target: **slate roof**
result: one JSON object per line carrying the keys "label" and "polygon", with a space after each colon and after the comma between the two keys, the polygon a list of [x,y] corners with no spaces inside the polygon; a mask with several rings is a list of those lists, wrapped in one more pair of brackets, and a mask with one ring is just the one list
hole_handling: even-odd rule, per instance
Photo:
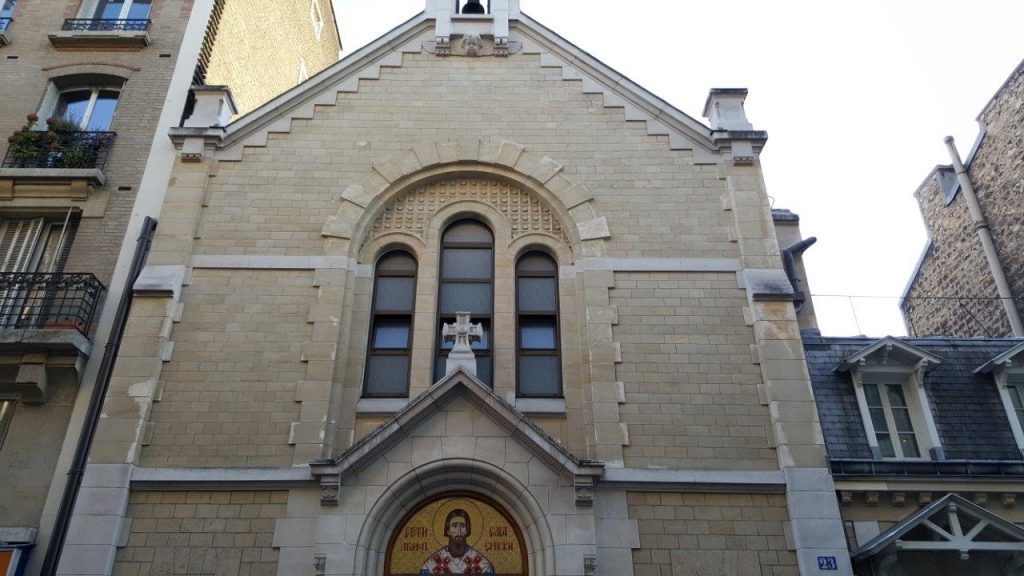
{"label": "slate roof", "polygon": [[[1021,455],[1016,444],[991,374],[976,375],[973,370],[1022,342],[1018,339],[901,338],[900,340],[942,358],[943,362],[925,374],[925,389],[947,460],[1021,460]],[[843,338],[823,337],[813,330],[802,333],[814,393],[829,456],[833,459],[871,459],[871,455],[849,373],[838,373],[834,370],[844,358],[876,342],[877,338],[853,337]]]}

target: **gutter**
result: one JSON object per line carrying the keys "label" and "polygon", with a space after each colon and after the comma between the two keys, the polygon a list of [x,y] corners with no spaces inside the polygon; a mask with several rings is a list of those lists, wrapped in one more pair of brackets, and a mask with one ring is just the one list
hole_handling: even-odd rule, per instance
{"label": "gutter", "polygon": [[133,294],[131,289],[142,270],[149,253],[157,224],[156,220],[147,216],[143,223],[127,278],[126,287],[121,296],[99,370],[82,429],[68,474],[68,480],[62,496],[40,574],[44,576],[52,576],[56,574],[74,507],[83,479],[90,449],[100,420],[103,403],[108,389],[117,355],[123,337],[131,306]]}

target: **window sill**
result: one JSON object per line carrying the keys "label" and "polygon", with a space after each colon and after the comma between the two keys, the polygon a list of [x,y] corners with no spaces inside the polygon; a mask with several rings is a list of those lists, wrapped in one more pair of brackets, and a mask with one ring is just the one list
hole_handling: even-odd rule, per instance
{"label": "window sill", "polygon": [[100,30],[96,31],[83,30],[79,31],[59,31],[48,36],[52,46],[59,50],[93,49],[106,50],[139,50],[151,45],[151,38],[148,31],[112,31]]}
{"label": "window sill", "polygon": [[37,210],[51,208],[65,210],[69,207],[76,207],[81,209],[83,217],[101,217],[105,211],[107,194],[99,194],[96,190],[105,184],[105,176],[100,169],[28,168],[0,168],[0,209],[26,209]]}
{"label": "window sill", "polygon": [[409,398],[362,398],[357,401],[356,410],[357,415],[365,416],[382,415],[390,416],[404,408],[409,402]]}
{"label": "window sill", "polygon": [[74,375],[75,380],[79,379],[84,361],[92,351],[92,342],[76,329],[28,329],[6,328],[0,330],[0,364],[16,364],[18,368],[13,380],[0,380],[0,391],[17,393],[21,401],[32,404],[46,403],[51,392],[48,379],[65,370]]}
{"label": "window sill", "polygon": [[517,398],[515,402],[515,406],[518,411],[526,415],[555,416],[564,416],[566,413],[566,402],[564,398]]}

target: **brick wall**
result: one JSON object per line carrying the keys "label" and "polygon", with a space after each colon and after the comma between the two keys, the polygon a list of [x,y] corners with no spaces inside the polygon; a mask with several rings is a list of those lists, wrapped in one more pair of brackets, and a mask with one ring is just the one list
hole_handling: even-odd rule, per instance
{"label": "brick wall", "polygon": [[[998,295],[962,192],[946,207],[938,181],[933,177],[915,193],[932,240],[932,247],[909,294],[912,299],[904,308],[909,330],[916,335],[984,336],[1005,337],[1012,335],[1003,306],[996,299]],[[979,119],[986,133],[969,170],[983,212],[989,224],[998,253],[1019,310],[1024,310],[1024,237],[1021,233],[1024,211],[1020,199],[1024,193],[1024,136],[1020,127],[1024,124],[1024,67],[1018,69],[1004,87],[986,107]],[[964,297],[964,300],[926,300],[927,296]],[[960,143],[961,155],[967,155],[966,143]]]}
{"label": "brick wall", "polygon": [[768,412],[759,402],[757,387],[761,382],[760,367],[752,363],[750,346],[754,343],[753,330],[744,323],[742,309],[746,302],[745,291],[738,288],[735,273],[617,273],[610,300],[618,312],[618,324],[612,327],[614,340],[621,343],[622,362],[616,366],[618,379],[624,383],[626,403],[621,407],[622,421],[629,423],[629,445],[623,450],[627,467],[667,466],[673,468],[777,468],[777,458],[767,441]]}
{"label": "brick wall", "polygon": [[172,361],[166,364],[161,376],[165,382],[161,401],[154,404],[151,420],[153,424],[152,444],[143,449],[141,465],[163,467],[250,467],[291,465],[292,447],[288,445],[290,423],[298,419],[300,405],[295,402],[295,386],[306,374],[301,357],[301,344],[310,340],[311,325],[306,322],[308,306],[315,296],[311,272],[273,272],[197,269],[190,286],[183,291],[183,317],[171,335],[175,343]]}
{"label": "brick wall", "polygon": [[[337,60],[341,46],[332,15],[332,4],[330,0],[247,0],[243,2],[226,2],[206,76],[206,84],[230,86],[241,116],[299,83],[299,63],[301,58],[310,77]],[[318,2],[323,18],[323,25],[319,39],[315,34],[310,14],[312,2]]]}
{"label": "brick wall", "polygon": [[638,520],[640,536],[640,549],[633,551],[635,576],[794,576],[798,574],[795,555],[787,550],[784,526],[788,519],[785,496],[779,495],[628,493],[629,518]]}
{"label": "brick wall", "polygon": [[272,547],[275,520],[284,516],[288,492],[134,492],[131,496],[127,513],[130,529],[127,545],[117,552],[113,576],[135,576],[162,574],[269,576],[277,574],[278,551]]}

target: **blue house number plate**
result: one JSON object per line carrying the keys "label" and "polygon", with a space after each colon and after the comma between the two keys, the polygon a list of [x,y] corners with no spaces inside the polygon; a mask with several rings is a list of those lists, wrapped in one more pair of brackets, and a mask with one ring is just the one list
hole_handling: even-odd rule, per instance
{"label": "blue house number plate", "polygon": [[836,557],[832,556],[820,556],[816,559],[818,560],[818,566],[819,570],[828,571],[838,571],[838,563]]}

